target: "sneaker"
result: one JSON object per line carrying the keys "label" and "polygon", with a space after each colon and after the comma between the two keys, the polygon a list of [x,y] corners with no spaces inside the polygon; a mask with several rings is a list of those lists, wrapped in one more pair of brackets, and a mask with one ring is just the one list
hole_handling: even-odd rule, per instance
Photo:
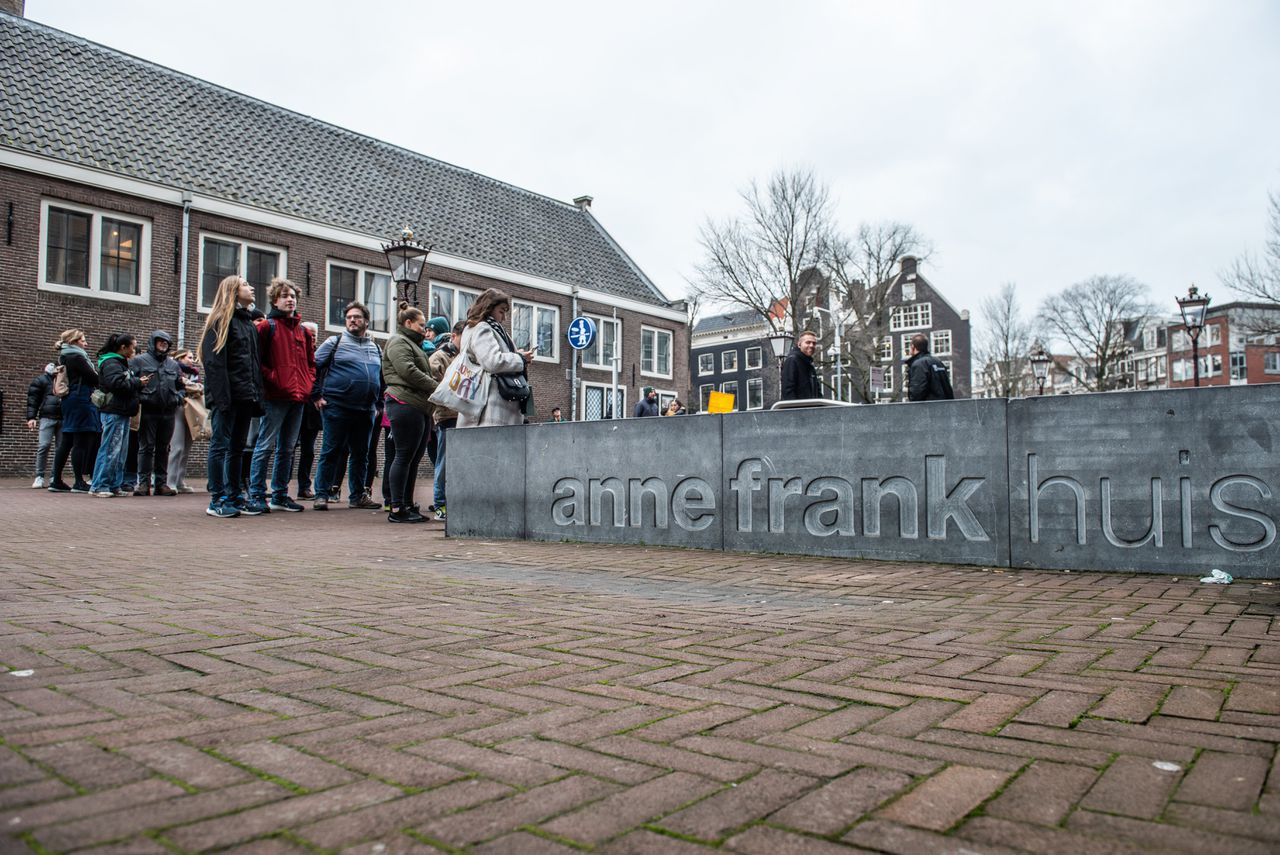
{"label": "sneaker", "polygon": [[253,516],[265,514],[269,514],[270,510],[265,501],[258,499],[250,499],[243,507],[239,509],[242,514],[248,516]]}
{"label": "sneaker", "polygon": [[133,496],[151,496],[151,489],[149,485],[140,484],[133,491]]}
{"label": "sneaker", "polygon": [[340,501],[341,493],[341,489],[332,491],[328,499],[329,501],[335,503]]}
{"label": "sneaker", "polygon": [[390,512],[392,509],[391,503],[387,500],[382,506],[382,511],[386,512]]}
{"label": "sneaker", "polygon": [[320,511],[328,511],[328,497],[320,497],[315,499],[313,506],[313,510]]}
{"label": "sneaker", "polygon": [[175,488],[177,494],[191,494],[195,492],[194,488],[186,485],[181,485]]}
{"label": "sneaker", "polygon": [[131,491],[124,488],[117,488],[112,491],[112,495],[115,497],[125,497],[131,495]]}
{"label": "sneaker", "polygon": [[161,485],[155,488],[155,495],[160,496],[176,496],[178,491],[166,485]]}
{"label": "sneaker", "polygon": [[395,523],[417,523],[424,522],[426,518],[411,508],[407,508],[396,511],[393,511],[388,514],[388,522]]}
{"label": "sneaker", "polygon": [[112,491],[94,491],[89,493],[90,497],[105,498],[109,498],[114,497],[118,494]]}
{"label": "sneaker", "polygon": [[354,500],[349,502],[349,507],[353,509],[379,509],[382,507],[381,503],[372,499],[368,493],[362,493]]}
{"label": "sneaker", "polygon": [[75,493],[87,494],[91,492],[90,485],[83,482],[75,482],[70,489],[70,492]]}
{"label": "sneaker", "polygon": [[270,510],[290,512],[300,512],[304,511],[304,507],[293,500],[287,496],[279,500],[272,498],[268,505]]}
{"label": "sneaker", "polygon": [[43,489],[45,486],[45,480],[43,476],[37,476],[31,485],[31,489]]}
{"label": "sneaker", "polygon": [[234,518],[240,516],[240,511],[230,504],[222,503],[211,503],[206,510],[206,515],[222,518]]}
{"label": "sneaker", "polygon": [[316,494],[314,490],[308,488],[308,489],[299,490],[297,498],[310,500],[315,498]]}
{"label": "sneaker", "polygon": [[446,505],[439,505],[435,507],[434,514],[435,521],[446,522]]}
{"label": "sneaker", "polygon": [[56,493],[71,493],[73,488],[62,481],[53,481],[47,489],[49,492]]}

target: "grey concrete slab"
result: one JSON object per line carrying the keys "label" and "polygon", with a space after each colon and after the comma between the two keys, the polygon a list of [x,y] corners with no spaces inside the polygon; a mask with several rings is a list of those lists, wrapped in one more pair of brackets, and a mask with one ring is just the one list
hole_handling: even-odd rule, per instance
{"label": "grey concrete slab", "polygon": [[531,425],[525,429],[528,447],[526,468],[528,536],[538,540],[635,543],[722,549],[719,486],[721,480],[720,417],[705,416]]}
{"label": "grey concrete slab", "polygon": [[736,550],[1004,565],[1008,560],[1005,400],[960,400],[936,402],[752,413],[724,417],[724,460],[725,548]]}
{"label": "grey concrete slab", "polygon": [[[527,537],[525,510],[526,491],[524,482],[526,449],[526,428],[521,426],[457,429],[447,433],[447,499],[448,515],[446,530],[449,536],[523,539]],[[424,471],[428,476],[431,470],[424,459]],[[429,481],[419,489],[430,489]]]}
{"label": "grey concrete slab", "polygon": [[1024,399],[1009,404],[1010,523],[1013,566],[1203,574],[1216,567],[1241,578],[1280,576],[1280,553],[1275,524],[1280,518],[1280,432],[1275,425],[1280,406],[1280,384]]}

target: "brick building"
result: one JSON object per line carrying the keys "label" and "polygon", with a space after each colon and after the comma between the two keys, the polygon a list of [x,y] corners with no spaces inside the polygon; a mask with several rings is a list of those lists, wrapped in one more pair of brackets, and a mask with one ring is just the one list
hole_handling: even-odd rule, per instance
{"label": "brick building", "polygon": [[[54,353],[53,343],[63,328],[84,327],[94,349],[114,330],[144,336],[161,327],[187,345],[197,343],[216,283],[229,272],[242,274],[263,294],[272,275],[287,276],[301,288],[300,313],[327,334],[340,331],[343,303],[357,297],[372,306],[374,337],[385,339],[394,328],[395,293],[381,249],[407,222],[432,250],[419,289],[424,309],[456,320],[484,288],[499,287],[514,297],[512,324],[517,344],[538,350],[530,371],[538,420],[560,405],[566,417],[599,418],[609,410],[606,400],[617,356],[619,404],[623,411],[646,384],[665,390],[688,389],[688,321],[685,303],[668,300],[592,214],[590,196],[566,203],[325,123],[0,11],[0,214],[7,217],[0,241],[0,277],[11,329],[20,332],[0,367],[0,388],[5,394],[4,430],[0,435],[0,473],[27,471],[35,443],[22,424],[25,387]],[[563,334],[574,313],[595,317],[600,340],[580,355],[569,347]],[[576,395],[569,380],[576,368]]]}

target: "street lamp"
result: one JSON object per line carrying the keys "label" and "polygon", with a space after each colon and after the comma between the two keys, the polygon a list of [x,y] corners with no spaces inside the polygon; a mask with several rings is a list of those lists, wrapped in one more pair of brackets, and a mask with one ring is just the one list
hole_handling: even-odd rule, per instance
{"label": "street lamp", "polygon": [[401,230],[400,238],[382,247],[401,299],[408,301],[414,306],[418,306],[418,283],[425,267],[426,260],[431,248],[415,240],[413,230],[407,225]]}
{"label": "street lamp", "polygon": [[1210,300],[1209,294],[1201,295],[1193,283],[1189,288],[1187,296],[1176,298],[1183,318],[1185,328],[1192,340],[1193,358],[1194,386],[1198,387],[1200,383],[1198,353],[1198,338],[1205,325],[1205,316]]}
{"label": "street lamp", "polygon": [[812,311],[825,313],[830,319],[834,328],[834,344],[836,352],[835,378],[836,392],[836,400],[843,400],[842,361],[841,328],[852,313],[851,309],[838,316],[830,309],[815,305]]}
{"label": "street lamp", "polygon": [[782,363],[788,354],[794,338],[791,334],[781,331],[776,331],[768,336],[768,340],[772,351],[779,364],[779,395],[781,399],[782,385]]}
{"label": "street lamp", "polygon": [[1038,340],[1032,348],[1029,358],[1034,378],[1038,384],[1039,390],[1038,394],[1042,396],[1044,388],[1048,375],[1048,371],[1052,358]]}

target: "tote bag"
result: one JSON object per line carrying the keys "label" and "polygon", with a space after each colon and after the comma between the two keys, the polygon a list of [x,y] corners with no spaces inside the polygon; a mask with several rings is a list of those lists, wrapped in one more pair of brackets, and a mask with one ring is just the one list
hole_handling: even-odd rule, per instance
{"label": "tote bag", "polygon": [[449,365],[436,389],[429,399],[432,403],[438,404],[471,418],[477,418],[487,403],[488,385],[488,375],[479,365],[471,361],[465,352],[460,352]]}
{"label": "tote bag", "polygon": [[208,410],[201,401],[188,396],[183,402],[183,413],[192,441],[207,440],[212,436],[211,422]]}

